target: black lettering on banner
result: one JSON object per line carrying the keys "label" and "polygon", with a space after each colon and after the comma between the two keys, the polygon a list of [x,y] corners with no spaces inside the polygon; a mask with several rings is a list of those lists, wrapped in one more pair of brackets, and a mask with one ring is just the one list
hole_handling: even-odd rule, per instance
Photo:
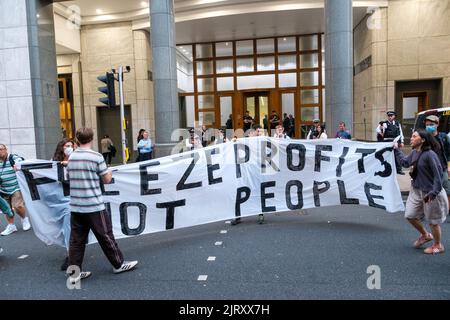
{"label": "black lettering on banner", "polygon": [[375,176],[379,175],[381,177],[387,177],[391,175],[392,173],[392,166],[384,159],[383,154],[384,152],[388,151],[392,152],[393,148],[394,147],[387,147],[380,150],[375,153],[375,158],[379,160],[381,164],[385,167],[385,170],[376,172],[374,175]]}
{"label": "black lettering on banner", "polygon": [[[100,180],[100,186],[102,193],[102,195],[109,196],[113,196],[120,195],[120,191],[105,191],[105,190],[104,184],[101,178]],[[111,181],[109,184],[113,184],[115,183],[115,179],[113,177]]]}
{"label": "black lettering on banner", "polygon": [[344,181],[340,180],[337,180],[338,188],[339,189],[340,201],[341,204],[355,204],[355,205],[359,204],[359,200],[354,198],[347,198],[346,195],[345,185]]}
{"label": "black lettering on banner", "polygon": [[[305,165],[305,161],[306,149],[304,145],[302,144],[294,144],[292,143],[288,145],[286,150],[287,154],[287,166],[289,170],[294,171],[300,171],[304,169]],[[294,165],[293,162],[293,150],[297,150],[299,155],[298,165]]]}
{"label": "black lettering on banner", "polygon": [[26,179],[32,201],[40,200],[40,195],[37,187],[38,185],[54,183],[58,181],[46,177],[38,178],[34,178],[33,174],[29,171],[40,169],[51,169],[54,165],[51,163],[36,163],[38,164],[33,164],[21,165],[21,169]]}
{"label": "black lettering on banner", "polygon": [[375,203],[374,199],[384,199],[384,197],[379,195],[373,195],[371,194],[371,190],[382,190],[382,186],[376,185],[372,183],[365,183],[364,190],[370,207],[373,207],[381,209],[386,210],[386,207]]}
{"label": "black lettering on banner", "polygon": [[[145,204],[137,202],[125,202],[120,204],[119,210],[120,212],[120,220],[122,233],[126,235],[138,235],[143,232],[145,228],[146,216],[147,208]],[[128,221],[128,207],[137,207],[139,210],[139,223],[138,227],[133,229],[129,228]]]}
{"label": "black lettering on banner", "polygon": [[208,181],[209,185],[220,183],[222,183],[222,177],[216,178],[214,178],[214,171],[219,170],[220,168],[219,164],[212,164],[212,155],[221,153],[219,148],[212,148],[214,149],[206,150],[205,153],[207,160]]}
{"label": "black lettering on banner", "polygon": [[[302,209],[303,205],[303,195],[302,190],[303,192],[303,186],[301,181],[295,180],[291,180],[286,184],[285,195],[287,207],[291,210],[297,210]],[[297,204],[293,204],[292,201],[291,194],[291,190],[294,185],[297,189]]]}
{"label": "black lettering on banner", "polygon": [[[235,211],[235,215],[236,217],[240,217],[241,215],[241,204],[245,202],[249,199],[251,192],[250,188],[243,186],[245,187],[239,187],[237,190],[236,194]],[[244,191],[245,195],[243,197],[242,194]]]}
{"label": "black lettering on banner", "polygon": [[187,200],[183,199],[179,200],[170,202],[160,203],[156,203],[156,207],[159,208],[166,208],[166,230],[169,230],[174,228],[174,217],[175,209],[176,207],[185,206]]}
{"label": "black lettering on banner", "polygon": [[[267,163],[276,171],[280,171],[280,170],[272,160],[274,157],[278,152],[278,148],[268,140],[264,140],[262,141],[261,142],[261,171],[262,173],[266,173],[266,169],[267,169],[266,163]],[[269,152],[267,151],[270,150]]]}
{"label": "black lettering on banner", "polygon": [[321,166],[321,161],[325,161],[330,162],[330,157],[326,156],[323,156],[321,152],[324,151],[332,151],[332,146],[330,145],[316,145],[315,158],[315,170],[316,172],[320,172]]}
{"label": "black lettering on banner", "polygon": [[365,173],[364,160],[365,156],[366,156],[375,152],[377,150],[375,149],[365,149],[359,148],[357,149],[356,149],[355,153],[360,153],[362,154],[361,159],[358,160],[358,172],[361,173]]}
{"label": "black lettering on banner", "polygon": [[[248,146],[243,144],[235,143],[234,146],[235,159],[236,169],[236,178],[240,178],[242,177],[241,168],[241,164],[248,162],[250,158],[250,150]],[[239,151],[241,151],[242,149],[245,153],[245,155],[243,158],[239,156]]]}
{"label": "black lettering on banner", "polygon": [[152,162],[145,164],[139,165],[140,177],[140,190],[141,195],[146,195],[161,194],[162,191],[161,188],[152,189],[148,189],[149,185],[148,181],[157,181],[159,177],[158,174],[150,174],[147,172],[147,168],[152,166],[156,166],[160,165],[160,161],[154,161],[156,162]]}
{"label": "black lettering on banner", "polygon": [[62,162],[59,162],[55,165],[57,165],[57,171],[58,181],[61,182],[63,189],[63,195],[65,196],[69,196],[70,194],[70,184],[68,179],[66,179],[65,171],[65,167],[60,163]]}
{"label": "black lettering on banner", "polygon": [[105,211],[106,213],[110,218],[111,214],[111,206],[110,202],[106,202],[104,203],[105,205]]}
{"label": "black lettering on banner", "polygon": [[193,170],[196,164],[200,158],[199,154],[197,152],[193,152],[191,155],[193,159],[192,161],[184,173],[177,185],[176,188],[177,191],[201,187],[202,186],[202,182],[201,181],[192,183],[185,183],[189,176]]}
{"label": "black lettering on banner", "polygon": [[264,189],[271,187],[275,187],[276,183],[275,181],[267,181],[269,182],[265,182],[261,183],[261,204],[262,212],[271,212],[276,211],[276,207],[274,206],[266,206],[266,200],[269,199],[276,197],[274,193],[266,193],[266,190]]}
{"label": "black lettering on banner", "polygon": [[[316,207],[320,207],[320,199],[319,195],[325,192],[330,189],[330,183],[327,181],[320,182],[316,181],[314,181],[313,192],[314,202]],[[322,188],[319,188],[319,184],[320,185],[322,184],[326,185]]]}
{"label": "black lettering on banner", "polygon": [[341,177],[342,175],[342,167],[345,162],[345,158],[348,153],[349,149],[349,147],[345,147],[344,146],[343,151],[342,155],[339,158],[339,163],[336,169],[336,175],[337,177]]}

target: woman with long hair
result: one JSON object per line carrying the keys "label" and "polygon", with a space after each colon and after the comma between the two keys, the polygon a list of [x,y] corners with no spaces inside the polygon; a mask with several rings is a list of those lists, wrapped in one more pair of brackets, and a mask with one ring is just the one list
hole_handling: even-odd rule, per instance
{"label": "woman with long hair", "polygon": [[76,149],[76,145],[71,139],[65,138],[64,137],[57,145],[54,155],[52,159],[54,161],[58,161],[62,163],[62,165],[67,166],[68,160],[71,153]]}
{"label": "woman with long hair", "polygon": [[[413,244],[415,248],[419,248],[427,242],[434,240],[434,244],[423,251],[427,254],[436,254],[444,252],[444,247],[441,242],[441,238],[442,234],[440,225],[446,220],[446,215],[448,211],[448,200],[445,191],[442,186],[442,167],[438,155],[434,152],[439,150],[440,146],[432,135],[424,130],[420,129],[413,132],[410,143],[413,149],[412,153],[407,157],[399,150],[397,145],[394,146],[396,155],[398,156],[403,167],[407,168],[412,166],[410,173],[412,179],[410,192],[407,200],[405,212],[405,217],[420,234],[420,236]],[[426,230],[421,221],[424,217],[430,225],[431,233]]]}
{"label": "woman with long hair", "polygon": [[[63,138],[57,145],[54,155],[52,159],[53,161],[57,161],[61,163],[65,167],[67,166],[71,153],[76,149],[77,145],[75,142],[67,138]],[[63,212],[60,217],[55,217],[56,220],[61,221],[63,228],[63,233],[65,242],[68,249],[70,234],[70,212]],[[66,256],[62,264],[60,270],[65,271],[68,267],[68,256]]]}

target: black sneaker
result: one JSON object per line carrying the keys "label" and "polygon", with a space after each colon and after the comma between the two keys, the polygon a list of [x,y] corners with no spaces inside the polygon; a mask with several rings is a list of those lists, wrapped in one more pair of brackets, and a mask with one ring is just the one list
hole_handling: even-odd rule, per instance
{"label": "black sneaker", "polygon": [[258,224],[263,224],[264,222],[264,215],[262,214],[260,214],[258,218]]}
{"label": "black sneaker", "polygon": [[69,265],[69,259],[70,258],[66,257],[60,268],[61,271],[66,271]]}
{"label": "black sneaker", "polygon": [[235,218],[237,219],[233,219],[231,222],[231,225],[236,225],[240,223],[241,222],[241,218]]}
{"label": "black sneaker", "polygon": [[405,175],[405,172],[401,171],[400,171],[396,173],[400,175]]}

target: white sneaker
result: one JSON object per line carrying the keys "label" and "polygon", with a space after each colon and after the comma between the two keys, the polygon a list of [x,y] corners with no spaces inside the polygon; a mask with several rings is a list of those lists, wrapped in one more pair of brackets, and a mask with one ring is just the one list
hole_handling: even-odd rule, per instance
{"label": "white sneaker", "polygon": [[15,232],[17,232],[17,227],[13,224],[8,224],[4,231],[0,233],[3,236],[7,236]]}
{"label": "white sneaker", "polygon": [[80,280],[85,279],[91,276],[91,272],[87,271],[83,271],[78,274],[78,276],[74,277],[70,276],[69,275],[71,284],[75,284],[80,281]]}
{"label": "white sneaker", "polygon": [[22,221],[22,226],[24,231],[27,231],[31,229],[31,225],[29,221],[29,219],[30,218],[26,217],[20,221]]}
{"label": "white sneaker", "polygon": [[135,267],[138,263],[137,259],[136,261],[124,261],[121,266],[117,269],[113,268],[113,272],[115,273],[119,273],[129,271],[135,268]]}

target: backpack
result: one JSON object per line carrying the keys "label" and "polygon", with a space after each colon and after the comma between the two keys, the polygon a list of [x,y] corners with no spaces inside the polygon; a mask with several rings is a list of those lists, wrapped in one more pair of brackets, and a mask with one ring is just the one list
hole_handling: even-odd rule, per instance
{"label": "backpack", "polygon": [[[9,154],[8,156],[8,160],[12,168],[13,166],[14,168],[15,162],[14,157],[21,159],[21,161],[25,160],[24,158],[15,154]],[[3,166],[6,166],[6,162],[4,162]]]}

